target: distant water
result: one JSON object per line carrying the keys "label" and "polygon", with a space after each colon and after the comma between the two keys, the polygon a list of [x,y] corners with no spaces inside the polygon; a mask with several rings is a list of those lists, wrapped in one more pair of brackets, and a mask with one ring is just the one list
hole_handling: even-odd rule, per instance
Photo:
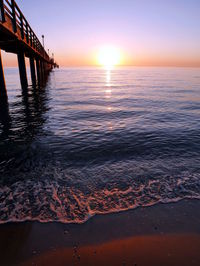
{"label": "distant water", "polygon": [[0,122],[0,222],[31,220],[73,222],[78,223],[83,222],[95,214],[121,211],[140,206],[149,206],[161,202],[166,203],[188,198],[200,199],[200,69],[172,68],[118,68],[109,71],[99,68],[68,68],[53,71],[50,75],[46,87],[34,89],[30,87],[28,94],[21,93],[17,69],[6,69],[6,75],[9,99],[9,106],[1,107]]}

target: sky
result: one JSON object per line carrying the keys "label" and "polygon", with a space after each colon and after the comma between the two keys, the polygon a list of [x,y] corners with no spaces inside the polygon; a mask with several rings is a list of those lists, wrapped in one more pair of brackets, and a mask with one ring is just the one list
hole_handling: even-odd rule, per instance
{"label": "sky", "polygon": [[[113,47],[120,51],[121,60],[120,64],[124,65],[149,66],[191,66],[200,67],[200,0],[72,0],[33,0],[26,1],[22,0],[16,1],[38,37],[45,34],[45,48],[50,49],[50,53],[54,53],[56,59],[60,66],[70,66],[93,65],[98,64],[97,57],[100,49],[106,46]],[[10,55],[3,53],[3,58],[7,66],[12,66],[16,64],[16,56]]]}

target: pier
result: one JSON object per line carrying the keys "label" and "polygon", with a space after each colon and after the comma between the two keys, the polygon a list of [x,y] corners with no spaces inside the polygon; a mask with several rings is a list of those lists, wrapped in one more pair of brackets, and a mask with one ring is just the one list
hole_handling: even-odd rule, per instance
{"label": "pier", "polygon": [[0,98],[7,98],[6,82],[4,76],[4,70],[2,61],[1,50],[4,50],[5,52],[17,54],[18,62],[19,73],[22,90],[27,90],[28,86],[27,73],[26,68],[25,57],[29,58],[32,86],[36,86],[42,84],[48,74],[53,68],[58,67],[53,58],[51,58],[45,50],[43,45],[42,45],[15,1],[13,0],[0,0]]}

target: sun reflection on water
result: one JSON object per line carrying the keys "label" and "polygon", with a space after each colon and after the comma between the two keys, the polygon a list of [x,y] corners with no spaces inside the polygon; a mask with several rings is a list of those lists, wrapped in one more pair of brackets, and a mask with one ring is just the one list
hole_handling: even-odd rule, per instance
{"label": "sun reflection on water", "polygon": [[106,86],[110,87],[111,85],[110,80],[111,82],[111,69],[107,69],[106,72]]}
{"label": "sun reflection on water", "polygon": [[105,84],[106,90],[105,88],[106,97],[107,99],[111,98],[112,91],[111,86],[112,86],[111,81],[111,68],[106,68],[105,71],[106,71],[105,76],[106,74],[106,80]]}

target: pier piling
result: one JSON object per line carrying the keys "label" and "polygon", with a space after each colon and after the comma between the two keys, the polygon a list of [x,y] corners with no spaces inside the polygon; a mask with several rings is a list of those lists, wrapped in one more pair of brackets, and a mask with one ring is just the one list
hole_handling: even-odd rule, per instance
{"label": "pier piling", "polygon": [[1,53],[1,49],[0,52],[0,98],[7,98],[7,94],[5,81],[4,72],[2,60]]}
{"label": "pier piling", "polygon": [[24,52],[20,51],[17,55],[18,59],[19,70],[21,85],[22,89],[27,89],[28,85],[27,77],[26,68],[25,60],[25,56]]}
{"label": "pier piling", "polygon": [[41,59],[40,62],[40,67],[41,77],[41,81],[44,82],[45,76],[44,67],[44,63]]}
{"label": "pier piling", "polygon": [[30,68],[31,74],[32,86],[35,87],[36,85],[36,78],[35,65],[34,58],[32,57],[30,57],[29,61],[30,59]]}
{"label": "pier piling", "polygon": [[37,74],[37,78],[38,84],[41,84],[41,80],[40,67],[40,63],[39,59],[36,59],[36,66]]}

